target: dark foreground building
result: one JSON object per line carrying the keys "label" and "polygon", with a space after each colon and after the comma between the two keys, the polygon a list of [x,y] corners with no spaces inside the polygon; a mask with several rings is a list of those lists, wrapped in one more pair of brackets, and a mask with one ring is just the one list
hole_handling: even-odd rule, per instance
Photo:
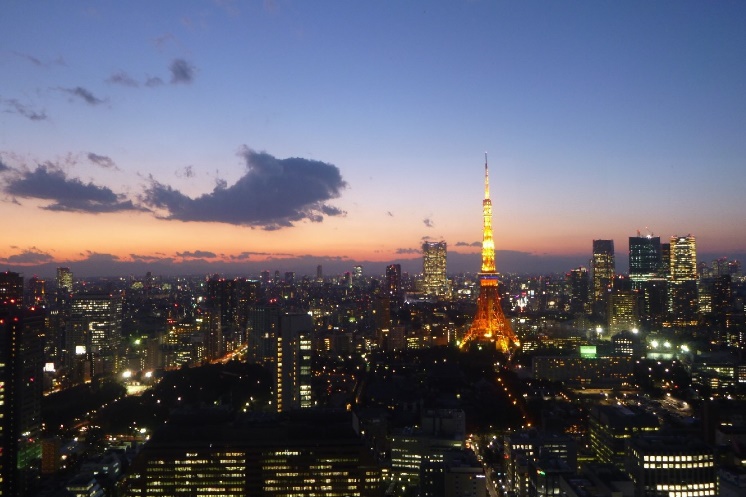
{"label": "dark foreground building", "polygon": [[252,415],[235,421],[212,423],[197,419],[167,425],[148,442],[133,463],[125,483],[125,496],[164,496],[168,495],[233,496],[357,496],[362,497],[378,495],[381,482],[380,468],[376,465],[371,453],[354,431],[349,413],[335,413],[305,410],[274,415]]}

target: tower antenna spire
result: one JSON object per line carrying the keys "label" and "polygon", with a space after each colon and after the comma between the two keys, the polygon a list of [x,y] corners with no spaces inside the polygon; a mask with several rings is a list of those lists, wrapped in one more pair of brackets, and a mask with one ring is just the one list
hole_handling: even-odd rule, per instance
{"label": "tower antenna spire", "polygon": [[473,340],[494,342],[498,350],[510,354],[519,343],[517,336],[511,327],[502,310],[498,282],[498,274],[495,267],[495,249],[492,226],[492,204],[489,192],[489,179],[487,153],[485,151],[485,194],[483,202],[483,223],[482,266],[479,275],[479,295],[477,301],[477,309],[471,325],[461,344],[461,347]]}

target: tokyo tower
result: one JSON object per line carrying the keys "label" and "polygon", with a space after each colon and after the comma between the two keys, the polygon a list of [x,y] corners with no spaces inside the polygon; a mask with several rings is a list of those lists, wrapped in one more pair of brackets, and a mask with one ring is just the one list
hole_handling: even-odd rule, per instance
{"label": "tokyo tower", "polygon": [[511,352],[515,347],[519,346],[519,341],[515,333],[512,329],[502,310],[498,284],[498,275],[495,270],[495,249],[492,228],[492,206],[489,189],[489,177],[486,152],[485,155],[485,194],[483,202],[483,219],[484,217],[482,252],[482,266],[479,275],[479,294],[477,302],[477,310],[470,328],[463,339],[461,348],[472,341],[486,341],[495,342],[496,348],[505,353]]}

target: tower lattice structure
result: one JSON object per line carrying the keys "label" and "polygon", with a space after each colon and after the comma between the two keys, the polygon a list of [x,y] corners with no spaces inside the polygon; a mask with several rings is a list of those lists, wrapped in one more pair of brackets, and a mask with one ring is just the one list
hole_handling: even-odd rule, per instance
{"label": "tower lattice structure", "polygon": [[482,264],[479,280],[480,286],[476,312],[471,326],[462,342],[462,347],[472,341],[486,341],[495,342],[496,348],[504,352],[509,352],[519,345],[519,341],[515,333],[512,329],[502,310],[499,289],[498,275],[495,269],[495,248],[492,227],[492,206],[489,188],[489,174],[486,153],[485,156],[485,194],[483,202],[483,223]]}

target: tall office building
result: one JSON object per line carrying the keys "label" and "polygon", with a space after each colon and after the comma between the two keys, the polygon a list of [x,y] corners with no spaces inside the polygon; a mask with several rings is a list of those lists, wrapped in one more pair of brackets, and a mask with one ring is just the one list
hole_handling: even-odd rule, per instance
{"label": "tall office building", "polygon": [[697,324],[698,300],[696,253],[696,241],[693,235],[671,237],[670,248],[669,293],[669,324],[673,326],[688,326]]}
{"label": "tall office building", "polygon": [[8,302],[0,304],[0,496],[19,496],[34,495],[33,489],[38,481],[39,473],[38,463],[41,456],[41,408],[42,394],[44,313],[40,310],[25,310],[19,305]]}
{"label": "tall office building", "polygon": [[638,330],[640,325],[637,294],[631,291],[624,291],[616,290],[609,295],[609,300],[607,316],[607,321],[609,332],[613,334],[626,330]]}
{"label": "tall office building", "polygon": [[671,250],[671,243],[661,243],[661,268],[662,266],[661,275],[667,278],[670,276]]}
{"label": "tall office building", "polygon": [[663,247],[660,242],[660,237],[649,235],[641,237],[639,231],[636,237],[629,237],[629,275],[633,290],[638,292],[639,311],[641,322],[649,329],[660,325],[667,310],[667,302],[668,284],[666,277],[669,271],[668,265],[670,260],[666,249],[666,260],[664,264]]}
{"label": "tall office building", "polygon": [[288,313],[280,316],[278,332],[276,336],[276,358],[274,376],[274,385],[275,405],[277,412],[281,412],[301,408],[307,408],[312,406],[311,390],[311,337],[313,326],[312,317],[307,313]]}
{"label": "tall office building", "polygon": [[56,281],[58,290],[63,290],[67,293],[71,293],[73,290],[73,274],[68,267],[58,267],[56,273]]}
{"label": "tall office building", "polygon": [[589,280],[587,268],[583,267],[579,267],[570,271],[566,276],[570,294],[569,307],[570,312],[576,314],[580,314],[588,312],[589,308]]}
{"label": "tall office building", "polygon": [[447,277],[447,245],[445,241],[439,242],[424,242],[422,246],[423,258],[423,290],[426,295],[438,297],[447,297],[449,290],[449,283]]}
{"label": "tall office building", "polygon": [[650,235],[646,236],[640,236],[639,231],[637,237],[629,237],[629,276],[633,283],[633,288],[640,289],[640,283],[644,282],[659,276],[662,268],[662,259],[660,237]]}
{"label": "tall office building", "polygon": [[94,375],[116,372],[117,366],[118,351],[122,336],[122,300],[118,295],[95,293],[93,294],[81,294],[73,296],[70,322],[65,335],[66,366],[74,368],[79,376],[77,380],[85,380]]}
{"label": "tall office building", "polygon": [[363,285],[364,281],[363,266],[357,265],[353,267],[352,277],[354,286],[359,287]]}
{"label": "tall office building", "polygon": [[615,269],[614,246],[613,240],[593,240],[592,274],[594,310],[601,314],[605,314],[608,301],[608,295],[612,289],[615,275]]}

